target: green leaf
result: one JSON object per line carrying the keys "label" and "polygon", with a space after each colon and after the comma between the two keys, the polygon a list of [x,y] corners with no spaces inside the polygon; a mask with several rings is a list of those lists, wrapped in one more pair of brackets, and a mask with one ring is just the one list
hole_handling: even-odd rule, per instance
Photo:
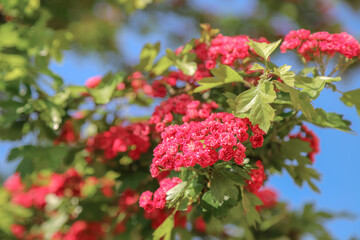
{"label": "green leaf", "polygon": [[117,85],[122,82],[124,78],[123,74],[120,73],[113,76],[110,74],[104,77],[100,84],[96,88],[90,89],[88,89],[89,92],[94,99],[95,103],[98,104],[107,104],[111,99],[115,90]]}
{"label": "green leaf", "polygon": [[154,231],[153,236],[153,240],[159,240],[163,238],[163,240],[170,240],[171,238],[171,234],[174,227],[174,219],[173,215],[171,215]]}
{"label": "green leaf", "polygon": [[212,192],[208,191],[207,192],[206,191],[202,197],[202,205],[206,210],[210,210],[210,207],[215,208],[217,208],[222,204],[218,201],[217,201],[211,193]]}
{"label": "green leaf", "polygon": [[200,85],[200,86],[195,89],[194,92],[199,92],[212,88],[218,87],[223,85],[223,84],[235,82],[244,82],[243,77],[239,74],[232,68],[226,65],[219,64],[219,66],[220,67],[211,69],[211,72],[214,77],[210,77],[204,78],[196,82]]}
{"label": "green leaf", "polygon": [[294,87],[294,83],[295,79],[294,80],[295,74],[293,71],[290,71],[291,67],[291,66],[285,64],[285,65],[282,66],[278,68],[275,68],[273,73],[281,78],[282,81],[289,86]]}
{"label": "green leaf", "polygon": [[323,90],[327,83],[331,83],[334,82],[339,81],[342,79],[339,77],[327,77],[323,76],[311,77],[310,77],[299,76],[295,77],[295,86],[304,90],[300,91],[307,94],[313,99],[315,99],[321,94],[319,93]]}
{"label": "green leaf", "polygon": [[342,115],[335,113],[328,113],[323,110],[324,109],[318,108],[316,109],[315,110],[316,114],[315,114],[310,122],[318,126],[323,127],[333,128],[350,133],[353,133],[352,129],[350,128],[351,122],[343,119],[343,115]]}
{"label": "green leaf", "polygon": [[304,182],[307,182],[313,191],[320,192],[318,188],[316,186],[312,181],[312,179],[320,180],[320,176],[318,172],[314,169],[310,167],[308,167],[302,164],[298,165],[286,165],[285,168],[294,180],[297,185],[302,186]]}
{"label": "green leaf", "polygon": [[265,67],[264,67],[257,63],[254,63],[251,67],[251,69],[249,70],[254,71],[261,70],[265,70]]}
{"label": "green leaf", "polygon": [[144,46],[141,52],[140,57],[140,61],[136,68],[137,69],[141,71],[149,71],[152,69],[153,65],[153,63],[158,54],[158,53],[160,50],[160,43],[158,42],[155,44],[153,44],[149,43]]}
{"label": "green leaf", "polygon": [[197,65],[196,62],[189,62],[184,59],[182,60],[176,60],[175,62],[175,66],[185,74],[190,76],[194,75],[197,69]]}
{"label": "green leaf", "polygon": [[185,189],[187,185],[187,181],[184,181],[180,183],[166,192],[166,200],[168,203],[169,208],[173,207],[176,203],[183,195]]}
{"label": "green leaf", "polygon": [[312,149],[309,142],[303,141],[297,138],[293,138],[288,141],[286,141],[281,144],[281,148],[284,159],[295,160],[296,160],[300,163],[311,163],[309,159],[308,158],[303,156],[303,153],[308,153],[312,151]]}
{"label": "green leaf", "polygon": [[315,110],[311,103],[306,94],[302,94],[298,89],[291,87],[278,81],[274,81],[274,82],[281,91],[286,92],[290,94],[290,98],[293,105],[296,110],[301,110],[306,118],[310,120],[311,120],[313,115],[315,114]]}
{"label": "green leaf", "polygon": [[311,163],[310,159],[304,155],[312,151],[312,149],[309,142],[304,141],[297,138],[293,138],[288,141],[282,143],[280,147],[280,154],[273,157],[278,160],[280,159],[285,162],[286,159],[292,160],[296,160],[298,164],[285,164],[284,166],[287,171],[294,180],[297,185],[302,186],[304,182],[307,182],[312,189],[317,192],[319,191],[313,182],[314,179],[319,181],[320,175],[311,167],[306,166]]}
{"label": "green leaf", "polygon": [[251,40],[248,43],[250,47],[252,47],[257,54],[266,60],[268,60],[268,59],[272,52],[274,52],[277,47],[278,47],[282,40],[280,39],[277,41],[269,44],[265,42],[258,42]]}
{"label": "green leaf", "polygon": [[236,108],[236,104],[235,100],[237,96],[235,94],[228,92],[224,92],[226,93],[222,94],[228,98],[226,102],[228,103],[231,109],[235,109]]}
{"label": "green leaf", "polygon": [[238,188],[235,186],[231,179],[229,179],[227,175],[223,174],[222,170],[218,170],[213,173],[210,184],[210,192],[214,198],[215,199],[219,202],[222,203],[226,197],[226,196],[232,199],[236,199],[237,200],[239,192]]}
{"label": "green leaf", "polygon": [[311,73],[314,76],[318,76],[317,69],[316,67],[304,67],[298,74],[302,76],[307,76]]}
{"label": "green leaf", "polygon": [[360,89],[356,89],[356,90],[349,91],[344,93],[342,97],[340,99],[345,105],[350,106],[350,107],[355,106],[358,114],[360,117]]}
{"label": "green leaf", "polygon": [[26,175],[31,173],[36,170],[46,169],[50,169],[54,170],[61,166],[69,151],[69,148],[65,146],[36,146],[26,145],[21,147],[13,148],[8,155],[8,161],[13,161],[17,159],[22,159],[17,169],[20,173],[23,178]]}
{"label": "green leaf", "polygon": [[166,49],[167,58],[180,70],[185,74],[191,76],[195,74],[197,67],[197,65],[195,61],[196,57],[196,56],[194,53],[188,52],[177,55],[171,50],[170,49]]}
{"label": "green leaf", "polygon": [[214,68],[210,70],[211,72],[216,78],[221,79],[221,81],[225,83],[240,82],[244,82],[243,77],[239,74],[232,68],[229,66],[221,64],[220,63],[218,68]]}
{"label": "green leaf", "polygon": [[167,56],[163,56],[155,65],[152,70],[153,73],[157,76],[158,76],[164,73],[173,63]]}
{"label": "green leaf", "polygon": [[275,116],[275,110],[269,104],[275,101],[276,95],[273,84],[270,82],[260,82],[258,86],[245,91],[239,95],[237,97],[235,101],[237,105],[235,111],[235,115],[245,114],[241,116],[248,116],[253,125],[259,124],[259,127],[266,132],[267,132],[270,127],[270,124],[273,120]]}
{"label": "green leaf", "polygon": [[242,201],[242,205],[246,215],[246,219],[249,225],[254,227],[257,222],[260,223],[261,221],[260,215],[259,214],[255,207],[263,204],[262,202],[258,197],[251,193],[246,191],[243,191]]}

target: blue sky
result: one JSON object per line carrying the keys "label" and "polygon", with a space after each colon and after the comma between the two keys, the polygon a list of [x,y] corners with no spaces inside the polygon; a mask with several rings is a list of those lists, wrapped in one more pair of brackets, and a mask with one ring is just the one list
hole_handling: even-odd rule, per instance
{"label": "blue sky", "polygon": [[[321,194],[312,192],[308,186],[300,188],[295,185],[290,177],[286,174],[272,177],[268,184],[279,189],[281,199],[289,202],[291,207],[299,208],[306,202],[314,202],[317,208],[336,212],[345,211],[352,213],[358,216],[356,220],[349,220],[341,219],[330,222],[326,227],[339,239],[347,239],[355,235],[360,236],[360,176],[358,172],[360,168],[360,136],[347,134],[340,131],[321,128],[310,126],[318,135],[321,141],[321,153],[317,156],[314,166],[322,175],[321,181],[317,184],[321,190]],[[102,75],[110,71],[118,71],[113,66],[103,61],[94,54],[80,56],[68,50],[62,63],[51,63],[51,68],[63,77],[65,82],[69,84],[83,84],[87,78],[96,75]],[[158,30],[145,36],[139,36],[130,28],[123,28],[119,33],[118,44],[125,47],[121,49],[130,63],[136,64],[140,52],[143,45],[148,42],[161,41],[163,52],[166,47],[172,47],[161,31],[172,31],[170,26],[174,24],[187,29],[192,32],[197,32],[197,26],[192,26],[192,22],[185,19],[180,20],[164,15],[167,21],[159,23]],[[243,15],[250,14],[256,5],[256,1],[251,0],[229,0],[223,1],[207,0],[197,0],[192,3],[193,8],[207,8],[220,14],[238,14]],[[321,107],[330,112],[338,112],[353,123],[352,127],[355,132],[360,133],[360,119],[354,108],[345,107],[339,100],[340,94],[325,90],[314,103],[316,107]],[[360,39],[360,13],[354,11],[344,4],[338,4],[331,10],[331,14],[342,22],[346,31]],[[14,171],[16,164],[10,164],[5,161],[8,150],[14,143],[2,142],[0,146],[0,174],[9,175]],[[360,83],[359,79],[360,69],[355,69],[347,75],[348,81],[339,83],[337,87],[343,91],[360,88]],[[284,55],[275,58],[276,62],[284,64],[293,61]]]}

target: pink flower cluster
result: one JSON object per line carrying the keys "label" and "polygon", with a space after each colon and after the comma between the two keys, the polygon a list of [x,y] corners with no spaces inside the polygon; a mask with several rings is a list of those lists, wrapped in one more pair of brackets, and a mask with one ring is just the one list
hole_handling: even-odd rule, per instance
{"label": "pink flower cluster", "polygon": [[317,155],[320,151],[319,143],[319,139],[315,133],[306,126],[304,125],[302,125],[301,129],[297,134],[293,134],[288,137],[293,138],[297,138],[303,141],[309,142],[310,146],[312,149],[312,151],[308,153],[307,157],[310,158],[311,162],[315,162],[315,155]]}
{"label": "pink flower cluster", "polygon": [[189,76],[184,74],[182,71],[178,70],[179,71],[171,71],[165,76],[160,80],[165,83],[170,85],[171,86],[176,86],[178,80],[186,82],[191,82],[191,79],[193,79]]}
{"label": "pink flower cluster", "polygon": [[[41,216],[41,221],[45,221],[45,219],[53,217],[58,212],[55,210],[48,211],[45,207],[47,203],[45,198],[49,194],[54,194],[62,198],[66,198],[79,197],[83,199],[87,197],[84,188],[90,185],[95,185],[99,187],[104,196],[108,198],[114,196],[114,180],[105,177],[101,178],[97,178],[93,176],[86,178],[78,173],[75,169],[71,168],[62,174],[54,173],[50,175],[45,175],[39,174],[30,187],[26,186],[22,181],[19,174],[16,173],[7,179],[4,184],[4,188],[10,193],[11,203],[27,208],[33,208],[37,213],[36,217]],[[99,229],[102,223],[90,223],[82,221],[76,221],[66,233],[60,232],[53,236],[52,240],[64,239],[67,240],[75,240],[88,239],[101,240],[104,236]],[[138,193],[128,189],[122,193],[118,202],[119,214],[125,212],[126,216],[125,220],[114,227],[114,234],[118,234],[121,229],[125,230],[123,223],[134,213],[138,212],[138,207],[137,202],[139,197]],[[23,225],[16,223],[12,224],[11,229],[14,236],[18,239],[27,240],[44,239],[43,232],[39,232],[36,228],[32,228],[32,225],[26,224],[23,220],[19,219]],[[91,231],[95,231],[102,234],[98,235]],[[41,222],[36,223],[41,225]],[[32,219],[28,219],[30,222]]]}
{"label": "pink flower cluster", "polygon": [[[248,44],[250,38],[246,35],[232,36],[234,37],[226,36],[221,35],[223,34],[218,34],[211,42],[211,46],[207,47],[205,43],[198,44],[195,49],[195,52],[201,60],[205,61],[205,65],[207,69],[211,69],[215,67],[217,63],[217,59],[220,59],[220,62],[225,65],[233,66],[237,60],[242,60],[250,56],[255,53]],[[258,40],[253,40],[260,42],[268,42],[265,38],[261,38]]]}
{"label": "pink flower cluster", "polygon": [[48,194],[52,193],[62,197],[63,196],[72,197],[81,195],[81,189],[84,183],[81,176],[74,169],[70,168],[63,174],[53,173],[50,177],[38,176],[38,182],[44,182],[47,184],[35,184],[26,189],[25,185],[22,182],[19,174],[16,173],[7,179],[4,184],[4,188],[11,193],[11,202],[17,205],[20,205],[27,208],[34,207],[39,209],[43,209],[46,204],[45,198]]}
{"label": "pink flower cluster", "polygon": [[82,191],[85,185],[95,185],[99,186],[101,191],[105,197],[112,197],[113,193],[114,181],[106,178],[97,178],[93,176],[86,179],[73,168],[71,168],[61,174],[57,173],[53,173],[49,176],[38,175],[36,182],[29,187],[26,187],[22,181],[19,174],[16,173],[8,178],[4,183],[4,187],[11,195],[11,202],[14,204],[29,208],[33,207],[42,210],[46,204],[45,197],[51,193],[61,197],[79,197],[84,198]]}
{"label": "pink flower cluster", "polygon": [[288,50],[295,50],[301,55],[308,61],[312,60],[316,57],[320,56],[325,55],[333,56],[336,52],[348,58],[360,57],[360,44],[354,37],[350,35],[345,32],[341,33],[331,34],[327,32],[318,32],[311,34],[310,30],[300,29],[301,30],[291,31],[286,35],[284,40],[280,48],[282,52],[286,52]]}
{"label": "pink flower cluster", "polygon": [[263,205],[256,206],[256,209],[259,211],[265,208],[271,208],[275,206],[277,204],[278,200],[278,195],[276,191],[270,188],[263,188],[253,193],[263,202]]}
{"label": "pink flower cluster", "polygon": [[162,141],[154,150],[154,156],[150,170],[153,177],[158,176],[161,170],[169,170],[173,169],[179,171],[181,167],[193,167],[197,164],[204,168],[212,165],[219,160],[228,161],[232,159],[238,164],[242,164],[245,156],[245,147],[242,143],[249,139],[248,128],[249,124],[253,134],[250,138],[251,143],[254,148],[262,146],[264,132],[257,126],[252,126],[248,119],[242,119],[234,117],[231,113],[213,113],[203,121],[186,123],[179,125],[172,125],[166,128],[161,134]]}
{"label": "pink flower cluster", "polygon": [[50,183],[48,187],[50,192],[56,194],[57,196],[64,197],[62,196],[71,197],[80,197],[81,195],[81,190],[84,184],[83,178],[82,177],[75,169],[71,168],[64,172],[66,173],[60,174],[54,173],[51,177]]}
{"label": "pink flower cluster", "polygon": [[165,208],[166,200],[166,192],[177,185],[183,181],[179,178],[175,177],[171,178],[166,178],[162,180],[159,182],[160,186],[153,194],[151,191],[146,191],[142,193],[139,200],[139,204],[147,213],[151,213],[155,211],[157,209],[163,209]]}
{"label": "pink flower cluster", "polygon": [[266,179],[266,176],[264,172],[264,167],[261,161],[259,159],[255,164],[255,167],[256,165],[257,169],[252,169],[250,174],[249,174],[251,179],[246,181],[247,184],[246,189],[250,192],[255,192],[260,189]]}
{"label": "pink flower cluster", "polygon": [[182,94],[177,96],[170,98],[163,102],[158,106],[156,108],[149,121],[150,124],[156,124],[155,128],[157,132],[162,132],[166,126],[172,122],[174,118],[174,114],[182,115],[182,122],[188,122],[191,120],[198,120],[208,118],[212,110],[217,108],[219,106],[214,102],[206,103],[202,103],[198,100],[194,100],[190,95]]}
{"label": "pink flower cluster", "polygon": [[86,148],[89,153],[94,153],[99,150],[103,150],[105,158],[104,161],[111,159],[115,157],[120,153],[128,152],[128,155],[134,160],[139,159],[141,154],[147,152],[150,146],[150,142],[149,138],[150,128],[148,124],[142,123],[137,123],[127,126],[115,126],[111,127],[108,131],[98,134],[95,136],[88,139]]}
{"label": "pink flower cluster", "polygon": [[11,194],[11,203],[22,206],[26,208],[34,207],[39,209],[43,209],[46,204],[45,198],[48,193],[50,193],[49,189],[45,186],[35,185],[31,186],[28,190],[22,182],[19,174],[15,172],[15,174],[11,176],[6,180],[4,184],[4,188]]}

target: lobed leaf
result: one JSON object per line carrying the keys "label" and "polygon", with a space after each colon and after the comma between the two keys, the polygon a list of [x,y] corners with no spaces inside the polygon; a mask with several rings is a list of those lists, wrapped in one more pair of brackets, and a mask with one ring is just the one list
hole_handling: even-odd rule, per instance
{"label": "lobed leaf", "polygon": [[166,240],[170,240],[171,238],[172,229],[174,228],[174,219],[173,215],[170,215],[153,233],[153,240],[159,240],[161,239]]}
{"label": "lobed leaf", "polygon": [[250,120],[254,125],[258,124],[261,129],[267,132],[270,127],[270,124],[273,120],[275,116],[275,110],[271,107],[270,103],[273,103],[276,97],[276,93],[273,84],[270,82],[260,82],[259,85],[241,93],[235,100],[236,104],[235,115],[245,114],[241,116],[248,116]]}
{"label": "lobed leaf", "polygon": [[356,89],[356,90],[349,91],[344,93],[342,97],[340,99],[345,105],[350,106],[350,107],[355,106],[356,109],[359,116],[360,116],[360,89]]}
{"label": "lobed leaf", "polygon": [[251,40],[248,43],[249,46],[252,47],[257,54],[266,60],[268,60],[269,56],[274,52],[277,47],[278,47],[282,40],[280,38],[278,41],[271,43],[270,44],[265,42],[258,42]]}
{"label": "lobed leaf", "polygon": [[219,66],[220,67],[211,69],[211,73],[215,76],[214,77],[210,77],[204,78],[196,82],[200,85],[200,86],[195,89],[194,92],[199,92],[212,88],[218,87],[223,85],[223,84],[235,82],[244,82],[243,77],[239,74],[232,68],[226,65],[219,64]]}

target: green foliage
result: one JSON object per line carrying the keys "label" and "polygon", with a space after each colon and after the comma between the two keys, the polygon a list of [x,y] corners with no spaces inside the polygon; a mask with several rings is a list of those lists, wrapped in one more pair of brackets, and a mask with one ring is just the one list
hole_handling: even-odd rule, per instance
{"label": "green foliage", "polygon": [[226,65],[219,64],[219,66],[220,67],[211,69],[211,72],[214,77],[210,77],[204,78],[200,80],[197,82],[200,86],[195,89],[194,92],[200,92],[209,89],[221,86],[227,83],[239,82],[243,82],[244,83],[243,77],[236,72],[235,70],[230,67]]}
{"label": "green foliage", "polygon": [[193,53],[189,52],[188,48],[185,47],[182,52],[178,55],[177,55],[172,51],[169,49],[166,50],[166,54],[167,58],[173,63],[171,64],[175,66],[185,74],[191,76],[195,74],[197,68],[197,64],[194,61],[196,57],[197,56]]}
{"label": "green foliage", "polygon": [[153,235],[153,239],[155,240],[159,240],[163,238],[165,240],[170,240],[171,238],[171,234],[174,227],[174,219],[173,215],[170,215],[154,232]]}
{"label": "green foliage", "polygon": [[295,75],[296,74],[292,71],[290,71],[291,68],[292,67],[285,64],[286,65],[280,66],[282,67],[276,68],[274,70],[274,74],[280,77],[281,80],[287,85],[291,87],[294,87]]}
{"label": "green foliage", "polygon": [[220,203],[222,203],[226,199],[233,199],[237,200],[239,194],[239,190],[237,186],[238,184],[239,186],[241,182],[237,182],[230,178],[228,174],[227,176],[225,172],[220,169],[221,170],[217,170],[212,174],[212,178],[210,182],[210,192],[214,199]]}
{"label": "green foliage", "polygon": [[95,104],[107,104],[111,100],[117,85],[123,81],[124,76],[120,73],[121,74],[117,74],[114,76],[110,75],[110,74],[104,77],[101,82],[99,87],[92,89],[88,89],[89,93],[93,96]]}
{"label": "green foliage", "polygon": [[265,42],[257,42],[252,40],[248,43],[250,47],[252,47],[257,54],[267,61],[270,56],[276,49],[280,44],[282,40],[281,39],[277,41],[269,44]]}
{"label": "green foliage", "polygon": [[258,124],[260,128],[266,132],[269,130],[271,122],[275,116],[275,110],[271,107],[270,103],[273,103],[276,97],[273,84],[270,82],[260,82],[257,86],[245,91],[236,97],[235,101],[236,103],[235,116],[242,117],[248,117],[253,124]]}
{"label": "green foliage", "polygon": [[149,43],[144,46],[141,52],[140,57],[140,62],[136,68],[142,71],[148,71],[152,69],[154,61],[158,54],[160,50],[160,44],[158,41],[157,43],[153,45],[154,44]]}
{"label": "green foliage", "polygon": [[352,107],[354,105],[360,117],[360,100],[359,96],[360,92],[360,89],[356,89],[356,90],[349,91],[344,93],[342,97],[340,98],[342,102],[346,105]]}
{"label": "green foliage", "polygon": [[[315,114],[310,122],[318,126],[322,127],[333,128],[350,133],[354,132],[350,129],[351,122],[342,118],[343,116],[339,114],[335,113],[328,113],[324,111],[324,110],[320,108],[316,108],[315,110],[316,114]],[[303,120],[307,121],[307,118]]]}
{"label": "green foliage", "polygon": [[289,86],[280,82],[274,81],[276,82],[274,82],[281,91],[289,93],[292,104],[295,109],[295,110],[299,111],[301,110],[306,118],[310,120],[311,120],[313,115],[315,114],[315,110],[306,94],[301,92],[297,89]]}
{"label": "green foliage", "polygon": [[8,234],[10,234],[10,226],[15,222],[17,218],[28,218],[32,216],[32,214],[31,210],[11,203],[9,202],[10,198],[10,196],[8,192],[4,189],[0,189],[0,231],[2,231]]}
{"label": "green foliage", "polygon": [[[319,190],[313,182],[315,180],[319,180],[320,176],[318,172],[313,168],[308,166],[311,164],[310,159],[304,155],[312,151],[310,147],[309,143],[296,138],[293,138],[288,141],[282,142],[273,158],[279,160],[284,164],[283,166],[294,180],[297,185],[302,186],[304,182],[307,182],[311,188],[315,191],[319,192]],[[297,163],[285,164],[285,159],[292,160],[296,160]]]}
{"label": "green foliage", "polygon": [[260,215],[256,209],[255,210],[255,206],[259,206],[263,205],[262,201],[256,196],[254,194],[244,191],[243,190],[242,202],[242,206],[244,210],[246,219],[247,223],[248,221],[249,226],[255,226],[256,223],[260,223],[261,221]]}
{"label": "green foliage", "polygon": [[304,89],[300,92],[306,93],[311,99],[315,99],[319,96],[321,91],[323,90],[327,83],[330,83],[339,81],[342,79],[339,77],[334,77],[336,78],[330,77],[321,76],[311,77],[298,76],[294,79],[296,79],[295,84],[295,86]]}
{"label": "green foliage", "polygon": [[23,177],[34,172],[34,171],[38,171],[44,169],[50,169],[55,170],[59,168],[63,163],[66,157],[69,152],[70,148],[66,146],[36,146],[26,145],[21,147],[13,148],[8,155],[8,161],[13,161],[19,159],[21,160],[18,166],[17,170],[20,174]]}

